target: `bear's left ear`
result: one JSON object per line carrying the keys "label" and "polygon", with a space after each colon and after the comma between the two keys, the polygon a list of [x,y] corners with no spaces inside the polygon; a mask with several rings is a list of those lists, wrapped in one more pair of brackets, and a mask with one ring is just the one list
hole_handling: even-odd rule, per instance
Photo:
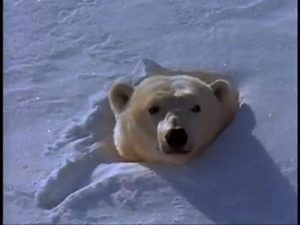
{"label": "bear's left ear", "polygon": [[226,99],[230,92],[230,85],[228,81],[222,79],[218,79],[216,80],[210,84],[210,86],[212,89],[214,94],[218,99],[221,103],[222,102]]}

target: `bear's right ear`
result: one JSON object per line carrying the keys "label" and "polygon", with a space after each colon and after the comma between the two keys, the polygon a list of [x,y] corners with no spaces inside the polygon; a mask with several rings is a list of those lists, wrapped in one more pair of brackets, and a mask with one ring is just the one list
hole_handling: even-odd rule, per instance
{"label": "bear's right ear", "polygon": [[109,94],[109,100],[111,108],[114,113],[121,113],[125,108],[125,107],[129,100],[132,94],[134,89],[130,85],[123,83],[116,83],[118,84],[114,84]]}

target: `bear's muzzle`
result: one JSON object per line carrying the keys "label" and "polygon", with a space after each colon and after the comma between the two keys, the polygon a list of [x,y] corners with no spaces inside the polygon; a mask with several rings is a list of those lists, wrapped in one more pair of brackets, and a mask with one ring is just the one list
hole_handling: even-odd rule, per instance
{"label": "bear's muzzle", "polygon": [[177,128],[173,128],[168,131],[165,137],[166,141],[170,148],[168,152],[166,153],[189,153],[183,148],[187,143],[188,139],[188,135],[187,135],[185,130],[184,129],[180,127],[175,127]]}

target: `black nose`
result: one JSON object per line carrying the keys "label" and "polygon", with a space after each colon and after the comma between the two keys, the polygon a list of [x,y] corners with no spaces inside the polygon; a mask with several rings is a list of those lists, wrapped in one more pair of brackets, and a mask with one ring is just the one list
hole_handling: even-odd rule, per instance
{"label": "black nose", "polygon": [[171,128],[165,137],[167,142],[170,147],[182,147],[187,143],[188,137],[184,129],[182,128],[173,128],[172,130]]}

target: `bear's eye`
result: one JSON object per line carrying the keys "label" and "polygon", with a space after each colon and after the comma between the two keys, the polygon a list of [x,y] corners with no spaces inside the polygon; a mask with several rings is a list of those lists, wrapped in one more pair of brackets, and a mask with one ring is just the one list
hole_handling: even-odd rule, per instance
{"label": "bear's eye", "polygon": [[148,109],[149,114],[153,115],[154,114],[158,113],[160,110],[161,109],[157,106],[153,106]]}
{"label": "bear's eye", "polygon": [[201,111],[201,109],[199,105],[194,105],[191,109],[192,112],[197,113]]}

